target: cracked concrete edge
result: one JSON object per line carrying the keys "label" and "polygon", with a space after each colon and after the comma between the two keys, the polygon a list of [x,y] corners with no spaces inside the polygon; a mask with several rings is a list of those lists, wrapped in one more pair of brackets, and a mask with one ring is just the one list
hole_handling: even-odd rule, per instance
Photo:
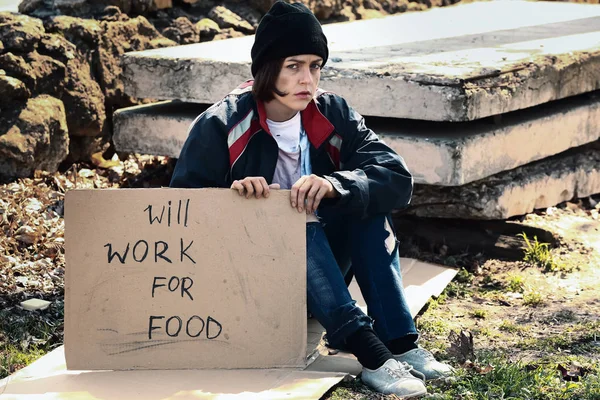
{"label": "cracked concrete edge", "polygon": [[600,89],[600,51],[592,53],[584,52],[563,55],[555,57],[551,56],[539,57],[535,62],[529,63],[525,68],[493,77],[470,81],[464,84],[468,107],[465,117],[466,120],[474,120],[530,107]]}
{"label": "cracked concrete edge", "polygon": [[[466,80],[433,75],[406,73],[406,68],[394,66],[367,70],[330,68],[323,71],[321,86],[346,98],[352,106],[365,115],[438,121],[469,121],[530,107],[563,98],[600,89],[600,51],[537,57],[534,62],[527,62],[509,72],[470,78]],[[124,84],[126,93],[134,97],[186,101],[200,103],[215,103],[241,83],[250,78],[249,63],[234,63],[192,59],[175,60],[158,56],[147,57],[138,55],[124,55],[122,59]]]}
{"label": "cracked concrete edge", "polygon": [[454,176],[453,186],[462,185],[505,171],[564,152],[568,150],[600,139],[600,130],[596,127],[600,126],[600,97],[590,95],[587,101],[580,96],[576,99],[565,99],[557,103],[541,106],[545,110],[533,113],[529,110],[520,111],[520,115],[530,115],[530,118],[510,119],[508,115],[495,129],[478,136],[470,136],[456,143],[462,146],[460,154],[461,166],[455,170],[461,176]]}
{"label": "cracked concrete edge", "polygon": [[504,219],[529,213],[536,209],[545,208],[579,197],[586,197],[600,192],[600,141],[571,150],[562,154],[495,175],[491,177],[459,187],[442,187],[427,185],[416,185],[412,203],[407,212],[422,217],[480,219]]}

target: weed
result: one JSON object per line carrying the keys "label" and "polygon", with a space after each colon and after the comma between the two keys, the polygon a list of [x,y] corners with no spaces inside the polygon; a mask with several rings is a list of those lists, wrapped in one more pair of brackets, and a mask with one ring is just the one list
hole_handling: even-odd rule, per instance
{"label": "weed", "polygon": [[477,309],[473,311],[472,310],[471,315],[473,318],[484,319],[486,318],[488,314],[486,310],[482,309]]}
{"label": "weed", "polygon": [[463,268],[461,268],[455,277],[455,280],[460,283],[465,283],[470,284],[473,280],[473,275]]}
{"label": "weed", "polygon": [[541,267],[547,272],[554,272],[563,270],[563,268],[554,258],[549,248],[549,243],[540,243],[535,235],[533,242],[529,239],[525,233],[519,234],[524,239],[525,243],[524,250],[525,252],[523,260],[535,266]]}
{"label": "weed", "polygon": [[524,292],[525,288],[525,283],[524,278],[520,275],[511,275],[508,282],[507,289],[511,292],[520,293]]}
{"label": "weed", "polygon": [[62,301],[55,301],[47,311],[33,312],[15,309],[0,310],[0,379],[35,360],[62,342],[62,323],[64,316],[64,307]]}
{"label": "weed", "polygon": [[480,326],[482,327],[474,328],[472,331],[475,336],[478,337],[484,336],[485,337],[497,337],[498,335],[499,334],[493,332],[490,328],[484,326]]}
{"label": "weed", "polygon": [[541,293],[536,291],[532,291],[525,294],[523,300],[523,304],[527,306],[534,307],[535,307],[539,306],[543,304],[543,299]]}

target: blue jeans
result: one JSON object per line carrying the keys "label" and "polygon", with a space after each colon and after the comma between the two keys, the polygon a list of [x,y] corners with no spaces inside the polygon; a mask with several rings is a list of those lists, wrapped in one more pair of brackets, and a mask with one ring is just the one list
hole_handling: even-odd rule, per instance
{"label": "blue jeans", "polygon": [[[306,228],[307,240],[307,300],[308,310],[323,325],[327,332],[327,341],[332,348],[344,349],[346,338],[363,326],[372,326],[382,342],[387,343],[394,339],[405,337],[416,340],[418,335],[405,298],[399,264],[398,247],[394,239],[394,249],[386,248],[386,237],[395,234],[386,228],[386,218],[391,226],[390,216],[382,214],[363,219],[349,217],[325,218],[318,222],[308,223]],[[351,297],[344,279],[351,268],[367,304],[369,315],[365,315]]]}

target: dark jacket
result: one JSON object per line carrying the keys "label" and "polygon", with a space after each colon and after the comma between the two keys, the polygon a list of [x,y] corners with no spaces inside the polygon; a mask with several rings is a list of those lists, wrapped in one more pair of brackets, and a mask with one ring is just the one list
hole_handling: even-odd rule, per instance
{"label": "dark jacket", "polygon": [[[329,92],[319,91],[316,97],[301,114],[302,123],[311,144],[310,159],[313,174],[328,179],[341,196],[335,201],[324,201],[319,209],[319,213],[333,207],[338,212],[353,214],[361,217],[381,213],[389,213],[392,209],[405,207],[409,202],[412,194],[413,180],[402,158],[380,140],[375,133],[365,126],[364,118],[351,108],[342,97]],[[239,180],[251,176],[263,176],[270,185],[274,174],[278,156],[278,146],[268,129],[264,104],[256,101],[251,92],[252,81],[249,81],[209,108],[194,121],[190,128],[188,137],[180,154],[170,185],[179,188],[193,188],[212,187],[229,188],[234,180]]]}

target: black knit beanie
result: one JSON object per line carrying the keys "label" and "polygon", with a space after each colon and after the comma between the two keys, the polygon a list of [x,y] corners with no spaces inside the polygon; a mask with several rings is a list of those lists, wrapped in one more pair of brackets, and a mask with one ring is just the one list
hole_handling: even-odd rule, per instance
{"label": "black knit beanie", "polygon": [[260,67],[267,61],[284,58],[295,55],[306,54],[313,54],[322,57],[324,65],[328,57],[327,40],[318,20],[306,6],[300,3],[289,4],[282,1],[277,1],[260,21],[251,52],[252,62],[252,75],[255,76]]}

